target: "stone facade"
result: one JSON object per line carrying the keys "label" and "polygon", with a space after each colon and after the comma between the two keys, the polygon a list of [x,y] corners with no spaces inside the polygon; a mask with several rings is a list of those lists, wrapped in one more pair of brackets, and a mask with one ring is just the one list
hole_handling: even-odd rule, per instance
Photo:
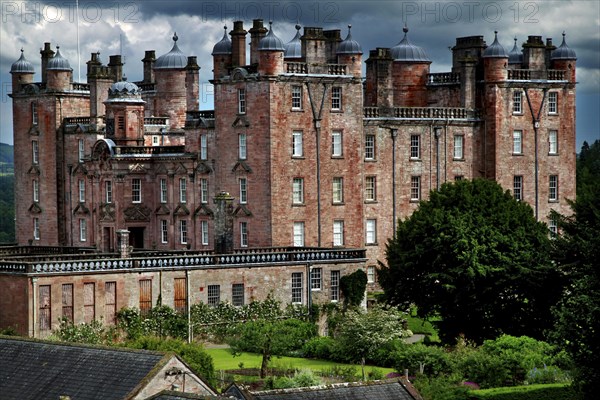
{"label": "stone facade", "polygon": [[[514,61],[497,41],[488,46],[480,35],[456,39],[450,73],[431,73],[426,51],[408,42],[408,29],[397,47],[371,49],[366,60],[366,78],[361,77],[362,51],[350,34],[342,41],[340,31],[307,26],[298,42],[302,52],[292,55],[273,31],[257,19],[247,32],[241,20],[213,49],[214,111],[197,110],[199,72],[195,57],[186,57],[177,46],[176,34],[172,51],[156,59],[154,51],[146,51],[143,61],[144,80],[136,83],[123,82],[121,57],[112,55],[106,67],[95,53],[88,63],[88,84],[73,83],[71,69],[53,67],[54,53],[46,43],[42,55],[42,82],[32,82],[33,72],[21,67],[13,69],[14,152],[23,156],[15,158],[17,239],[19,244],[89,247],[112,254],[118,247],[117,230],[129,229],[129,243],[134,249],[214,251],[226,225],[234,250],[281,246],[365,248],[369,267],[384,259],[385,241],[393,235],[397,219],[409,216],[429,193],[449,181],[484,177],[495,180],[533,207],[537,219],[548,222],[550,210],[569,213],[567,200],[575,198],[575,83],[576,57],[564,42],[560,48],[531,35]],[[228,225],[216,220],[219,195],[234,197],[227,211]],[[248,32],[252,54],[246,54]]]}

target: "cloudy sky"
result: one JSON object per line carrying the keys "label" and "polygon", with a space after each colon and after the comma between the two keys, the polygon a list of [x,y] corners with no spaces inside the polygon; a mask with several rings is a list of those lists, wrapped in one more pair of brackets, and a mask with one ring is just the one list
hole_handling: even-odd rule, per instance
{"label": "cloudy sky", "polygon": [[[388,0],[336,1],[320,0],[290,1],[274,0],[242,1],[201,1],[195,0],[173,1],[144,0],[78,1],[79,13],[75,1],[18,1],[0,0],[1,19],[0,26],[0,142],[12,144],[12,110],[9,95],[11,88],[10,65],[19,58],[21,47],[36,69],[35,81],[40,81],[40,49],[45,41],[60,45],[62,55],[69,59],[74,72],[74,80],[85,82],[86,63],[92,52],[100,52],[101,61],[107,63],[109,55],[122,54],[125,60],[124,72],[130,81],[141,80],[143,51],[155,49],[157,57],[171,50],[173,31],[179,35],[179,47],[187,55],[196,55],[201,68],[201,109],[213,108],[212,89],[209,83],[212,68],[211,49],[222,38],[224,25],[231,29],[234,20],[243,20],[248,30],[253,19],[274,20],[274,32],[286,43],[295,35],[294,25],[299,22],[301,26],[319,26],[329,29],[341,29],[345,38],[348,23],[352,25],[352,37],[362,45],[365,60],[369,50],[378,47],[393,47],[403,38],[402,28],[407,22],[411,42],[424,47],[432,60],[431,72],[450,71],[451,55],[449,48],[455,44],[455,37],[482,35],[490,45],[497,29],[501,44],[510,52],[516,36],[520,45],[530,34],[551,37],[556,45],[560,45],[565,30],[568,45],[577,52],[577,149],[584,140],[600,139],[600,8],[596,0],[527,1],[507,0],[410,1]],[[80,60],[78,63],[77,19],[79,23]]]}

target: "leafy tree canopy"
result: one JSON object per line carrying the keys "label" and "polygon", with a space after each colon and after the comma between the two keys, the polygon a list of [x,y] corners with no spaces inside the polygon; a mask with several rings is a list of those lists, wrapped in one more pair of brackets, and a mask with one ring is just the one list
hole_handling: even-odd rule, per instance
{"label": "leafy tree canopy", "polygon": [[449,343],[463,333],[467,338],[480,342],[504,333],[518,336],[525,335],[540,338],[544,329],[549,326],[551,305],[555,304],[560,293],[560,279],[549,258],[550,242],[546,225],[535,220],[531,207],[525,203],[516,201],[509,192],[505,192],[496,182],[482,179],[443,184],[439,191],[433,191],[428,201],[421,202],[418,209],[407,219],[399,223],[396,236],[388,242],[386,251],[387,265],[380,269],[380,281],[389,302],[405,307],[415,304],[421,317],[442,316],[439,325],[441,339]]}
{"label": "leafy tree canopy", "polygon": [[577,200],[572,204],[573,214],[569,216],[558,216],[558,226],[561,233],[554,242],[554,255],[560,269],[569,280],[563,297],[555,310],[555,328],[550,335],[556,343],[567,350],[573,358],[577,369],[576,382],[587,398],[595,397],[597,389],[600,385],[600,269],[597,264],[600,259],[600,141],[596,141],[590,146],[585,142],[579,157],[577,168]]}

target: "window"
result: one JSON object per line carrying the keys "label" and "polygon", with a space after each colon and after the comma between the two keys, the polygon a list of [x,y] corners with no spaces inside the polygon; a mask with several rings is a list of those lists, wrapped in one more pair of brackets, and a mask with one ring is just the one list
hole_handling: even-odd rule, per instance
{"label": "window", "polygon": [[40,227],[39,218],[35,217],[33,219],[33,239],[36,240],[40,240]]}
{"label": "window", "polygon": [[239,148],[238,146],[239,152],[239,159],[244,161],[247,157],[247,136],[245,133],[241,133],[238,137],[239,141]]}
{"label": "window", "polygon": [[241,114],[245,114],[246,112],[246,102],[245,89],[241,88],[242,89],[238,89],[238,113]]}
{"label": "window", "polygon": [[302,157],[303,155],[303,136],[302,131],[294,131],[292,134],[292,156],[295,157]]}
{"label": "window", "polygon": [[303,178],[294,178],[293,181],[293,191],[292,189],[293,204],[303,204],[304,202],[303,185]]}
{"label": "window", "polygon": [[462,135],[455,135],[454,138],[454,159],[463,159],[464,157],[464,136]]}
{"label": "window", "polygon": [[32,163],[37,165],[39,162],[39,145],[37,140],[33,140],[35,141],[32,141]]}
{"label": "window", "polygon": [[79,180],[78,183],[79,202],[84,204],[85,200],[85,181],[83,180]]}
{"label": "window", "polygon": [[208,221],[205,220],[201,221],[201,237],[202,245],[207,245],[210,243],[209,242]]}
{"label": "window", "polygon": [[333,199],[333,203],[342,203],[343,201],[343,178],[341,177],[334,177],[332,183],[333,194],[332,199]]}
{"label": "window", "polygon": [[32,102],[31,105],[31,110],[32,116],[31,114],[32,119],[31,120],[33,125],[37,125],[38,123],[38,117],[37,104],[36,102]]}
{"label": "window", "polygon": [[116,313],[117,309],[116,298],[116,281],[110,281],[105,283],[105,321],[109,324],[115,324],[116,320]]}
{"label": "window", "polygon": [[245,301],[244,297],[244,285],[245,284],[242,283],[238,284],[232,284],[232,305],[238,307],[244,306]]}
{"label": "window", "polygon": [[368,201],[376,201],[376,177],[374,176],[366,176],[365,179],[365,200]]}
{"label": "window", "polygon": [[310,270],[310,274],[311,290],[321,290],[322,288],[322,268],[318,267],[315,267]]}
{"label": "window", "polygon": [[160,202],[163,203],[167,203],[168,193],[167,185],[167,181],[165,178],[161,178],[160,181]]}
{"label": "window", "polygon": [[549,178],[549,201],[553,202],[558,201],[558,175],[550,175]]}
{"label": "window", "polygon": [[200,191],[201,203],[205,203],[204,204],[208,203],[208,179],[205,178],[201,178],[200,183]]}
{"label": "window", "polygon": [[159,136],[155,135],[153,135],[152,138],[152,145],[155,146],[159,145]]}
{"label": "window", "polygon": [[78,142],[78,156],[79,162],[83,162],[85,156],[84,151],[84,141],[83,139],[79,139]]}
{"label": "window", "polygon": [[515,175],[513,179],[513,194],[514,198],[518,201],[521,201],[523,198],[523,192],[522,194],[523,188],[523,177],[518,175]]}
{"label": "window", "polygon": [[152,307],[152,279],[140,279],[139,282],[139,307],[141,316],[147,316]]}
{"label": "window", "polygon": [[32,187],[33,201],[35,202],[39,202],[39,181],[36,179],[32,181]]}
{"label": "window", "polygon": [[522,96],[523,92],[520,90],[515,90],[513,93],[513,113],[517,114],[521,114],[523,112],[522,103]]}
{"label": "window", "polygon": [[366,222],[366,228],[365,230],[366,236],[365,240],[366,244],[376,244],[377,242],[377,220],[375,219],[367,219]]}
{"label": "window", "polygon": [[79,222],[80,242],[85,242],[87,239],[87,220],[83,219],[80,219]]}
{"label": "window", "polygon": [[365,159],[368,160],[374,160],[375,158],[375,135],[374,135],[369,134],[365,136]]}
{"label": "window", "polygon": [[248,247],[248,231],[247,222],[240,222],[240,246],[243,247]]}
{"label": "window", "polygon": [[548,113],[551,114],[555,114],[559,111],[557,109],[558,97],[558,93],[556,92],[549,92],[548,95]]}
{"label": "window", "polygon": [[342,88],[340,87],[332,87],[331,108],[333,110],[341,110],[342,98]]}
{"label": "window", "polygon": [[293,229],[293,246],[298,247],[304,247],[305,240],[304,231],[305,229],[304,222],[294,222]]}
{"label": "window", "polygon": [[239,181],[239,191],[240,189],[239,200],[240,204],[246,204],[247,202],[247,179],[245,178],[240,178]]}
{"label": "window", "polygon": [[297,110],[302,109],[302,87],[297,85],[293,85],[295,86],[292,86],[292,109],[296,109]]}
{"label": "window", "polygon": [[160,225],[161,231],[161,241],[163,244],[168,243],[168,221],[166,220],[161,220],[161,227]]}
{"label": "window", "polygon": [[558,131],[556,130],[550,130],[549,133],[548,137],[549,143],[549,154],[553,155],[558,154]]}
{"label": "window", "polygon": [[181,220],[179,225],[180,229],[180,243],[183,244],[187,244],[187,239],[188,241],[187,234],[187,220]]}
{"label": "window", "polygon": [[333,246],[343,246],[344,242],[344,222],[341,220],[335,220],[333,223]]}
{"label": "window", "polygon": [[132,202],[135,203],[141,203],[141,179],[137,178],[133,179],[132,180]]}
{"label": "window", "polygon": [[375,281],[376,273],[375,266],[367,266],[367,282],[370,283],[374,283]]}
{"label": "window", "polygon": [[113,201],[113,194],[112,181],[105,181],[105,199],[106,203],[112,203]]}
{"label": "window", "polygon": [[73,284],[62,284],[62,317],[68,320],[68,321],[73,322],[74,313],[73,306]]}
{"label": "window", "polygon": [[339,288],[340,276],[340,271],[338,270],[333,270],[335,271],[331,271],[330,276],[331,277],[330,282],[330,289],[331,293],[330,297],[331,301],[339,301],[340,287]]}
{"label": "window", "polygon": [[95,283],[91,282],[87,282],[89,283],[84,283],[83,291],[84,297],[83,295],[84,311],[84,323],[90,323],[95,320]]}
{"label": "window", "polygon": [[462,175],[455,175],[454,178],[455,181],[460,181],[464,179],[464,176]]}
{"label": "window", "polygon": [[179,183],[179,187],[180,203],[186,203],[187,201],[187,182],[185,178],[180,178]]}
{"label": "window", "polygon": [[292,303],[299,304],[303,302],[303,272],[293,272],[292,275],[291,290],[292,288]]}
{"label": "window", "polygon": [[51,285],[39,285],[39,327],[41,331],[49,331],[51,328]]}
{"label": "window", "polygon": [[118,126],[119,130],[123,132],[125,129],[125,120],[124,116],[118,116]]}
{"label": "window", "polygon": [[207,134],[201,134],[200,139],[200,159],[203,160],[207,160]]}
{"label": "window", "polygon": [[175,311],[181,315],[187,315],[187,281],[185,277],[181,278],[174,278],[174,307]]}
{"label": "window", "polygon": [[558,233],[558,226],[556,217],[552,216],[549,219],[548,223],[548,227],[550,234],[551,237],[556,237],[556,236]]}
{"label": "window", "polygon": [[207,292],[208,297],[207,300],[207,304],[210,306],[217,306],[220,302],[220,285],[208,285]]}
{"label": "window", "polygon": [[410,142],[410,158],[413,159],[419,159],[420,157],[420,136],[418,135],[411,135]]}
{"label": "window", "polygon": [[335,157],[341,157],[342,155],[342,132],[340,131],[333,131],[332,134],[332,156]]}
{"label": "window", "polygon": [[513,154],[522,154],[522,131],[520,130],[514,130],[513,133]]}
{"label": "window", "polygon": [[421,188],[421,177],[419,176],[411,176],[410,199],[412,201],[418,201],[420,200]]}

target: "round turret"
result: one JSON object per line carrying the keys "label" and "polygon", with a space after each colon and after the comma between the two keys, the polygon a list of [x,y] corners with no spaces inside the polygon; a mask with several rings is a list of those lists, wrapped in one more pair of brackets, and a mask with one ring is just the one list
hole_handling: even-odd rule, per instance
{"label": "round turret", "polygon": [[403,39],[395,46],[390,49],[391,56],[394,61],[409,62],[425,62],[430,63],[431,61],[424,49],[409,42],[407,35],[409,29],[405,26],[403,29],[404,35]]}
{"label": "round turret", "polygon": [[351,25],[348,25],[348,32],[347,36],[343,41],[339,43],[336,54],[337,54],[338,64],[342,64],[347,65],[347,69],[346,73],[356,77],[360,77],[362,73],[362,49],[359,43],[351,38]]}
{"label": "round turret", "polygon": [[61,55],[59,48],[59,46],[56,46],[57,50],[55,55],[48,60],[46,71],[47,79],[47,89],[54,90],[68,90],[71,88],[72,76],[72,68],[71,68],[68,60]]}
{"label": "round turret", "polygon": [[228,69],[231,65],[232,61],[232,43],[227,32],[227,26],[224,26],[224,33],[222,38],[219,42],[214,45],[212,53],[213,59],[213,70],[214,78],[217,79],[222,78],[227,75]]}
{"label": "round turret", "polygon": [[283,52],[285,51],[283,43],[274,33],[272,26],[272,22],[270,22],[269,32],[265,37],[260,40],[258,47],[259,54],[258,73],[262,75],[271,75],[269,76],[277,75],[283,72],[284,56]]}
{"label": "round turret", "polygon": [[184,69],[187,64],[187,56],[179,49],[177,45],[178,37],[176,32],[173,37],[174,44],[171,50],[167,53],[159,57],[156,61],[154,65],[154,69]]}
{"label": "round turret", "polygon": [[301,36],[300,32],[301,26],[297,24],[295,27],[296,29],[296,33],[293,39],[285,45],[285,49],[284,56],[286,58],[290,58],[297,59],[302,58],[302,53]]}
{"label": "round turret", "polygon": [[575,51],[569,47],[566,43],[565,32],[563,32],[563,40],[561,44],[557,49],[552,52],[550,57],[552,66],[553,70],[554,69],[565,71],[564,79],[572,83],[576,83],[576,61],[577,59]]}
{"label": "round turret", "polygon": [[507,61],[509,57],[508,54],[502,45],[498,42],[498,33],[496,30],[494,42],[490,46],[486,48],[482,55],[484,66],[484,80],[490,82],[505,81],[508,75],[507,68]]}

